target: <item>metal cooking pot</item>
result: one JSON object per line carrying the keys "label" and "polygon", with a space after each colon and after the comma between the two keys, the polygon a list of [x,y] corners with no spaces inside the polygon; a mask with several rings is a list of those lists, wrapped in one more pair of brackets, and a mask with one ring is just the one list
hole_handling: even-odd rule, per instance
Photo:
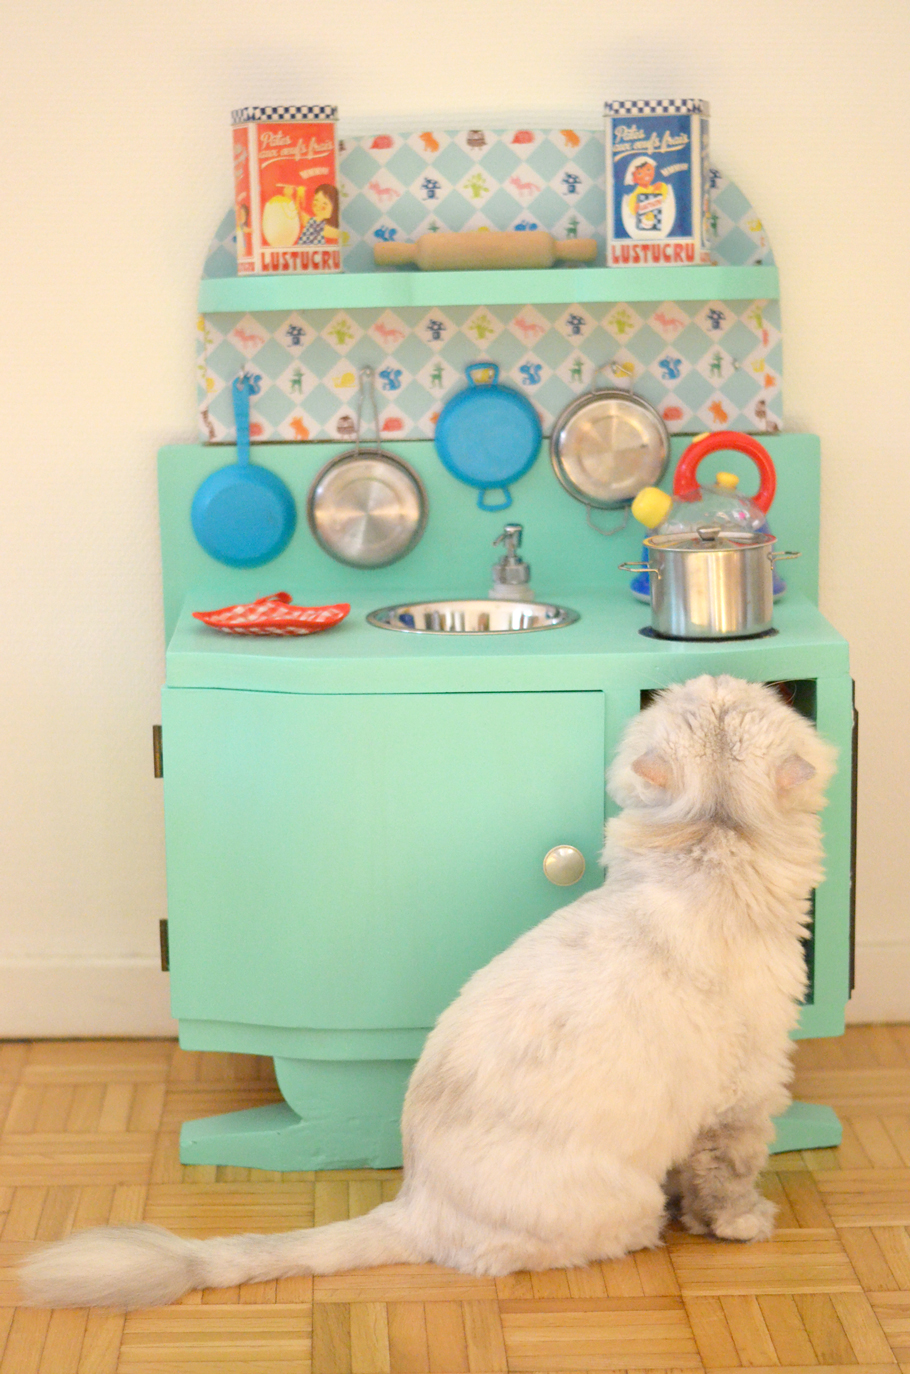
{"label": "metal cooking pot", "polygon": [[776,561],[799,557],[798,552],[773,552],[775,536],[757,531],[729,531],[714,527],[703,527],[694,531],[650,536],[644,540],[649,560],[647,564],[621,563],[620,568],[636,572],[647,572],[651,579],[651,620],[653,633],[666,638],[684,640],[742,638],[766,634],[772,627],[773,601],[773,568]]}

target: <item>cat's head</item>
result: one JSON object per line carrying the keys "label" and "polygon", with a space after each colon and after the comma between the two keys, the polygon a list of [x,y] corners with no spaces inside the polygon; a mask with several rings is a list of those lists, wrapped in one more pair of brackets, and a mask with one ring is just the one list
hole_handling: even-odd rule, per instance
{"label": "cat's head", "polygon": [[816,812],[825,805],[824,791],[835,769],[836,751],[819,736],[811,722],[785,703],[776,688],[728,677],[705,675],[666,689],[629,725],[608,776],[609,793],[619,805],[659,812],[673,821],[721,820],[732,825],[756,826],[782,813]]}

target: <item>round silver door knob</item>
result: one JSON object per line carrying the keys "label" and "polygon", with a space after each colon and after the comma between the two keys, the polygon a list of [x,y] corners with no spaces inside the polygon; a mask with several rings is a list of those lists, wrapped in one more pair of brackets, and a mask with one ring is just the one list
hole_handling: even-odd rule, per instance
{"label": "round silver door knob", "polygon": [[570,845],[559,845],[550,849],[542,861],[545,875],[551,883],[561,886],[572,885],[581,879],[585,871],[585,858],[578,849]]}

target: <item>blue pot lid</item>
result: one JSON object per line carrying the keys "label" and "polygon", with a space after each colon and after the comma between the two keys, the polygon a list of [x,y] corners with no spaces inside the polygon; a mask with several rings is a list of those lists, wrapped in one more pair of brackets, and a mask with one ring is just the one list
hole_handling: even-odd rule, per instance
{"label": "blue pot lid", "polygon": [[277,122],[292,121],[311,122],[338,121],[338,107],[334,105],[322,104],[312,105],[273,105],[258,107],[245,107],[232,111],[232,124],[241,124],[253,122]]}
{"label": "blue pot lid", "polygon": [[436,425],[435,444],[443,464],[457,478],[476,487],[487,489],[503,487],[527,473],[538,455],[542,437],[540,420],[531,402],[517,390],[497,383],[498,366],[482,362],[466,369],[469,384],[444,405]]}

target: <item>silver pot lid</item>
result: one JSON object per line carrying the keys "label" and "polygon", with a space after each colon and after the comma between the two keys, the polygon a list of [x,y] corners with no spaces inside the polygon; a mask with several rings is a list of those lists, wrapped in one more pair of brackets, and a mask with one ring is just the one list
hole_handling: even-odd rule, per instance
{"label": "silver pot lid", "polygon": [[427,500],[425,490],[416,472],[401,459],[379,447],[370,449],[355,449],[338,456],[323,467],[312,482],[307,501],[307,518],[313,535],[325,551],[342,563],[360,567],[379,567],[397,561],[413,549],[423,534],[427,517]]}
{"label": "silver pot lid", "polygon": [[658,484],[666,468],[670,447],[668,431],[658,411],[645,400],[621,389],[604,389],[586,393],[571,403],[556,420],[550,440],[551,461],[558,480],[574,498],[589,506],[610,510],[629,504],[642,488]]}
{"label": "silver pot lid", "polygon": [[776,541],[775,536],[765,532],[748,530],[731,530],[716,526],[704,526],[693,530],[651,535],[644,539],[644,546],[662,551],[702,552],[707,551],[735,551],[773,545]]}

